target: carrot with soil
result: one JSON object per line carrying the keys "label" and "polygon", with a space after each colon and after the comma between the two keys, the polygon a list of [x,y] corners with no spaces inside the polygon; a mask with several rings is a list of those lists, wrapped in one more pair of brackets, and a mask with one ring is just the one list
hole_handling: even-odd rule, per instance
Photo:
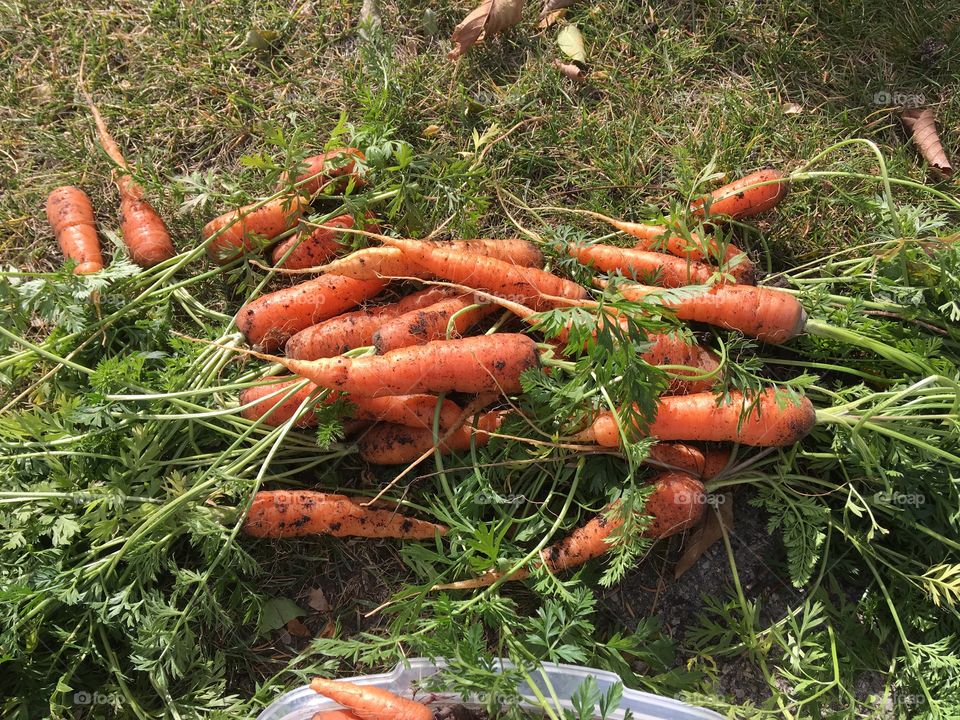
{"label": "carrot with soil", "polygon": [[425,705],[397,695],[382,688],[320,678],[314,678],[310,684],[311,689],[345,707],[366,720],[433,720],[433,711]]}
{"label": "carrot with soil", "polygon": [[95,123],[100,144],[117,167],[112,174],[121,199],[120,214],[121,235],[134,263],[146,267],[151,267],[172,257],[176,254],[169,232],[164,222],[152,205],[143,198],[143,189],[131,176],[128,165],[119,147],[108,130],[99,110],[88,93],[81,88]]}
{"label": "carrot with soil", "polygon": [[365,155],[358,148],[348,147],[326,152],[305,158],[301,163],[298,173],[291,184],[289,173],[282,173],[276,188],[279,192],[294,185],[297,192],[312,196],[328,186],[340,191],[345,190],[351,178],[357,186],[362,185],[364,181],[356,171],[356,161],[365,162]]}
{"label": "carrot with soil", "polygon": [[207,249],[208,257],[220,264],[227,264],[250,250],[259,242],[266,244],[285,232],[296,227],[306,204],[300,196],[284,196],[262,203],[253,203],[228,212],[208,222],[202,230],[203,240],[209,242]]}
{"label": "carrot with soil", "polygon": [[683,259],[655,252],[598,244],[592,245],[568,245],[568,253],[582,264],[592,266],[607,273],[620,272],[635,279],[651,281],[657,286],[671,288],[697,284],[705,284],[713,277],[715,270],[706,264],[688,259]]}
{"label": "carrot with soil", "polygon": [[373,336],[373,343],[378,353],[383,354],[395,349],[447,338],[450,330],[450,337],[459,337],[480,321],[499,309],[496,305],[490,304],[477,305],[470,296],[461,296],[446,299],[424,308],[411,311],[383,323]]}
{"label": "carrot with soil", "polygon": [[466,423],[457,428],[441,427],[440,438],[435,437],[431,426],[418,428],[391,423],[378,423],[361,437],[357,442],[361,458],[374,465],[396,465],[413,463],[434,447],[442,453],[468,451],[473,444],[480,448],[488,443],[491,432],[495,432],[501,424],[503,413],[495,411],[481,414],[474,423]]}
{"label": "carrot with soil", "polygon": [[77,187],[69,186],[62,186],[52,190],[47,199],[45,208],[48,221],[62,251],[67,258],[76,261],[75,274],[84,274],[97,272],[103,269],[104,265],[92,205],[86,193]]}
{"label": "carrot with soil", "polygon": [[713,219],[727,217],[737,220],[758,215],[776,206],[787,194],[789,187],[787,176],[778,170],[769,168],[760,170],[734,181],[691,203],[690,209],[694,217]]}
{"label": "carrot with soil", "polygon": [[[315,267],[326,261],[348,246],[342,240],[343,233],[338,233],[335,228],[352,228],[355,224],[353,215],[340,215],[324,222],[323,226],[311,231],[305,231],[278,244],[272,251],[271,256],[274,266],[289,269],[302,269]],[[369,218],[365,229],[374,232],[379,232],[379,226]]]}
{"label": "carrot with soil", "polygon": [[447,532],[444,526],[413,518],[406,517],[390,510],[375,510],[362,507],[347,496],[306,490],[259,491],[255,496],[243,526],[243,532],[250,536],[268,538],[282,538],[312,535],[327,535],[338,537],[389,538],[411,540],[427,540]]}

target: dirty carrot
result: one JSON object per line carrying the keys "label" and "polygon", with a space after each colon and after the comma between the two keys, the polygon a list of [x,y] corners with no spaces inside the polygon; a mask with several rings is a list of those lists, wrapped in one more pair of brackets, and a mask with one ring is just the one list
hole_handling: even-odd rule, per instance
{"label": "dirty carrot", "polygon": [[[267,243],[297,225],[305,205],[304,201],[298,196],[276,198],[261,205],[255,203],[228,212],[208,222],[201,231],[205,241],[210,241],[207,250],[209,257],[219,264],[226,264],[252,249],[257,242]],[[216,237],[210,240],[217,233]]]}
{"label": "dirty carrot", "polygon": [[[274,247],[271,256],[274,266],[290,269],[301,269],[315,267],[326,261],[345,248],[342,234],[331,228],[354,228],[354,219],[352,215],[340,215],[324,222],[322,226],[310,232],[303,232],[280,243]],[[379,227],[371,219],[365,227],[372,232],[379,232]]]}
{"label": "dirty carrot", "polygon": [[567,252],[582,264],[589,265],[607,273],[620,272],[629,277],[650,282],[658,286],[672,288],[681,286],[707,283],[715,273],[714,269],[703,263],[660,253],[601,244],[587,245],[570,244]]}
{"label": "dirty carrot", "polygon": [[471,296],[460,296],[445,299],[435,304],[400,315],[383,323],[373,336],[373,344],[380,355],[395,349],[447,338],[452,325],[451,337],[456,338],[467,332],[473,326],[498,309],[497,305],[487,304],[477,305]]}
{"label": "dirty carrot", "polygon": [[[356,160],[365,161],[365,155],[357,148],[347,147],[326,152],[305,158],[302,162],[295,180],[291,183],[288,172],[282,174],[277,185],[277,191],[286,189],[295,183],[297,192],[312,195],[332,184],[336,190],[344,190],[352,177],[356,186],[362,185],[364,181],[356,172]],[[331,183],[336,178],[337,183]]]}
{"label": "dirty carrot", "polygon": [[346,496],[305,490],[259,491],[255,496],[243,526],[244,533],[251,536],[269,538],[281,538],[311,535],[327,535],[341,537],[389,538],[419,540],[431,539],[446,532],[446,528],[440,525],[404,516],[388,510],[374,510],[362,507]]}
{"label": "dirty carrot", "polygon": [[261,296],[241,307],[234,320],[249,344],[268,349],[280,347],[290,335],[329,318],[334,317],[381,292],[385,285],[383,280],[359,280],[333,275],[324,275],[317,278]]}
{"label": "dirty carrot", "polygon": [[450,293],[445,289],[434,286],[411,294],[394,303],[369,307],[339,315],[304,329],[291,336],[284,347],[285,355],[294,358],[308,360],[339,355],[352,349],[372,345],[374,334],[386,321],[422,307],[427,307],[450,297]]}
{"label": "dirty carrot", "polygon": [[49,195],[46,202],[46,212],[49,224],[65,256],[77,262],[74,273],[79,274],[93,273],[103,269],[104,265],[97,233],[93,209],[89,198],[85,192],[73,186],[62,186],[54,189]]}
{"label": "dirty carrot", "polygon": [[778,170],[767,168],[755,172],[721,187],[704,197],[692,202],[690,208],[693,215],[699,218],[729,217],[735,219],[747,218],[767,211],[776,205],[786,196],[789,186],[786,175]]}
{"label": "dirty carrot", "polygon": [[361,437],[357,443],[361,458],[372,464],[381,465],[407,464],[414,462],[435,447],[442,453],[467,450],[474,444],[479,447],[485,446],[490,438],[489,434],[499,428],[502,418],[502,412],[486,412],[478,417],[475,423],[467,423],[449,433],[441,433],[440,438],[435,438],[432,427],[418,428],[391,423],[378,423]]}
{"label": "dirty carrot", "polygon": [[176,254],[168,229],[160,216],[150,203],[143,198],[143,188],[130,176],[129,167],[119,147],[112,136],[91,96],[84,90],[84,95],[95,123],[100,144],[117,167],[112,174],[121,199],[120,214],[121,235],[134,263],[146,267],[151,267],[172,257]]}
{"label": "dirty carrot", "polygon": [[[800,302],[792,295],[772,288],[741,285],[715,285],[701,293],[662,303],[666,307],[674,311],[678,319],[689,321],[700,322],[737,331],[768,343],[780,344],[802,333],[807,321],[807,316]],[[658,288],[626,282],[617,287],[627,300],[642,300],[651,294],[661,292]]]}
{"label": "dirty carrot", "polygon": [[[658,399],[656,413],[647,430],[649,436],[666,441],[700,441],[733,442],[751,446],[780,447],[795,444],[804,438],[813,428],[816,420],[815,411],[809,399],[783,391],[767,389],[752,397],[747,397],[738,392],[730,392],[726,400],[712,393],[698,393],[680,396],[663,396]],[[615,417],[609,412],[604,412],[595,418],[590,428],[577,437],[582,440],[591,439],[604,447],[619,447],[621,440]]]}
{"label": "dirty carrot", "polygon": [[425,705],[395,694],[382,688],[320,678],[314,678],[310,684],[311,689],[345,707],[368,720],[433,720],[433,711]]}
{"label": "dirty carrot", "polygon": [[410,261],[438,278],[528,304],[535,309],[542,310],[564,305],[563,300],[583,300],[588,294],[585,288],[575,283],[540,269],[521,266],[495,258],[460,251],[430,242],[382,237],[381,241],[386,245],[398,248]]}

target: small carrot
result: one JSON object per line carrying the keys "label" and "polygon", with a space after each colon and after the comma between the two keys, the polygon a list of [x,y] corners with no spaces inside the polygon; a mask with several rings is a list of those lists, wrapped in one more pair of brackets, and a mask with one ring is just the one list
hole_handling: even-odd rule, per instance
{"label": "small carrot", "polygon": [[679,377],[672,379],[669,389],[672,393],[682,394],[707,391],[712,387],[716,379],[715,374],[720,365],[720,360],[713,351],[679,334],[648,334],[647,339],[652,345],[641,356],[649,365],[662,366],[682,366],[691,370],[679,369],[670,371]]}
{"label": "small carrot", "polygon": [[[656,476],[652,482],[654,487],[646,502],[644,512],[651,517],[651,523],[644,532],[645,537],[661,539],[684,531],[698,524],[703,516],[705,508],[704,485],[684,472],[665,472]],[[614,531],[622,526],[622,520],[606,515],[617,506],[618,502],[606,507],[604,513],[595,517],[560,541],[543,549],[535,567],[541,563],[554,573],[565,571],[581,565],[608,552],[616,543],[609,541]],[[433,590],[470,589],[488,586],[505,576],[503,572],[489,571],[475,578],[447,584],[434,586]],[[523,579],[530,576],[529,569],[521,568],[505,578],[510,581]]]}
{"label": "small carrot", "polygon": [[256,493],[243,527],[244,533],[255,537],[282,538],[312,535],[330,535],[336,537],[388,538],[418,540],[432,539],[438,534],[443,535],[447,531],[444,526],[404,516],[388,510],[374,510],[362,507],[347,496],[306,490],[275,490]]}
{"label": "small carrot", "polygon": [[[330,227],[354,228],[354,219],[352,215],[341,215],[323,222],[324,227],[320,227],[310,232],[303,232],[280,243],[274,247],[271,256],[274,266],[290,269],[302,269],[318,266],[346,247],[342,239],[342,233],[338,233]],[[365,228],[372,232],[379,232],[379,227],[371,219]]]}
{"label": "small carrot", "polygon": [[237,313],[235,323],[249,344],[271,349],[282,346],[289,336],[303,329],[335,316],[376,295],[384,288],[386,282],[378,280],[359,280],[333,275],[324,275],[314,279],[264,295],[244,305]]}
{"label": "small carrot", "polygon": [[309,360],[340,355],[352,349],[372,345],[374,333],[387,321],[416,309],[432,305],[450,297],[450,293],[445,289],[434,286],[411,294],[394,303],[369,307],[339,315],[304,329],[291,336],[284,347],[286,357]]}
{"label": "small carrot", "polygon": [[586,289],[575,283],[540,269],[521,266],[503,260],[455,250],[424,241],[390,238],[382,236],[381,240],[386,245],[398,248],[411,262],[437,277],[468,287],[487,291],[498,296],[522,302],[538,310],[548,309],[562,303],[562,299],[577,300],[585,299],[588,295]]}
{"label": "small carrot", "polygon": [[77,274],[93,273],[103,269],[104,265],[91,202],[86,193],[80,189],[72,186],[62,186],[54,189],[49,195],[46,202],[46,212],[49,224],[65,256],[77,262],[73,272]]}
{"label": "small carrot", "polygon": [[170,235],[165,223],[152,205],[143,198],[143,188],[131,178],[127,162],[107,127],[91,96],[82,90],[94,120],[101,146],[117,166],[113,176],[121,198],[120,217],[121,234],[133,262],[144,267],[151,267],[172,257],[176,254]]}
{"label": "small carrot", "polygon": [[346,710],[333,710],[331,711],[327,711],[315,713],[310,720],[364,720],[360,716]]}
{"label": "small carrot", "polygon": [[691,212],[695,217],[704,218],[729,217],[735,219],[747,218],[765,212],[779,203],[787,194],[789,186],[786,175],[778,170],[768,168],[757,171],[717,189],[708,195],[691,203]]}
{"label": "small carrot", "polygon": [[705,264],[687,259],[683,259],[660,253],[600,244],[588,245],[578,245],[570,244],[567,252],[582,264],[589,265],[605,272],[620,272],[635,279],[651,281],[658,286],[670,288],[707,283],[714,274],[714,269]]}
{"label": "small carrot", "polygon": [[[796,298],[788,293],[766,287],[754,287],[742,285],[714,285],[705,292],[675,300],[662,302],[664,306],[674,311],[677,318],[735,330],[768,343],[781,344],[803,332],[807,317],[803,307]],[[662,292],[658,288],[626,282],[619,285],[619,290],[627,300],[642,300],[652,294]]]}
{"label": "small carrot", "polygon": [[[365,183],[356,172],[356,160],[365,161],[365,155],[357,148],[347,147],[326,152],[305,158],[301,163],[300,172],[291,184],[288,172],[281,175],[276,190],[283,190],[295,183],[297,192],[312,196],[330,184],[337,190],[345,189],[350,178],[353,178],[355,185],[359,186]],[[335,184],[330,181],[338,179]]]}
{"label": "small carrot", "polygon": [[384,322],[374,334],[373,343],[379,355],[395,349],[447,338],[452,319],[452,338],[460,337],[473,326],[498,309],[496,305],[490,304],[477,305],[471,296],[460,296],[446,299],[432,305],[406,313]]}
{"label": "small carrot", "polygon": [[[658,399],[656,416],[649,424],[648,435],[664,441],[700,441],[735,442],[746,445],[764,447],[779,447],[792,445],[803,439],[813,428],[816,418],[813,406],[807,397],[796,398],[784,392],[773,389],[767,389],[751,398],[737,392],[730,392],[727,401],[717,403],[721,398],[712,393],[698,393],[681,396],[663,396]],[[578,437],[582,439],[592,439],[604,447],[619,447],[621,438],[613,413],[603,412],[595,419],[589,429]]]}
{"label": "small carrot", "polygon": [[449,433],[441,432],[439,438],[435,438],[432,427],[418,428],[389,423],[378,423],[358,440],[358,447],[361,458],[372,464],[381,465],[395,465],[412,463],[435,447],[443,453],[468,450],[472,443],[479,447],[485,446],[490,438],[489,434],[498,428],[502,419],[502,413],[494,411],[481,414],[475,423],[465,424]]}
{"label": "small carrot", "polygon": [[[324,404],[331,404],[341,398],[347,399],[350,417],[363,421],[386,422],[417,428],[432,428],[438,401],[437,396],[425,394],[387,396],[378,398],[350,395],[328,392],[320,402]],[[285,378],[266,378],[277,382],[266,385],[258,385],[246,389],[240,393],[240,406],[246,406],[255,403],[240,412],[243,417],[250,420],[264,418],[265,425],[278,426],[289,420],[308,397],[318,394],[318,386],[309,382],[284,401],[288,391],[301,380]],[[446,428],[456,421],[462,410],[453,400],[445,399],[440,403],[439,418],[439,427]],[[297,427],[312,427],[316,425],[316,417],[312,410],[307,410],[297,421]]]}
{"label": "small carrot", "polygon": [[274,199],[258,207],[255,203],[228,212],[208,222],[201,231],[205,241],[209,240],[215,233],[220,232],[208,245],[207,252],[210,258],[220,264],[225,264],[234,260],[253,248],[258,241],[268,242],[296,226],[305,206],[303,199],[298,196],[288,196]]}
{"label": "small carrot", "polygon": [[400,696],[382,688],[314,677],[310,684],[311,689],[347,708],[366,720],[433,720],[433,711],[425,705]]}
{"label": "small carrot", "polygon": [[704,461],[704,468],[701,476],[704,480],[708,480],[712,479],[728,468],[731,462],[731,450],[728,448],[708,448],[703,451]]}
{"label": "small carrot", "polygon": [[325,358],[309,361],[257,354],[264,359],[279,363],[290,371],[327,388],[372,397],[425,393],[453,392],[478,393],[494,392],[510,394],[522,392],[520,376],[525,370],[539,365],[540,357],[535,342],[525,335],[504,333],[493,336],[469,337],[447,341],[440,341],[394,350],[383,355],[352,358],[345,357]]}

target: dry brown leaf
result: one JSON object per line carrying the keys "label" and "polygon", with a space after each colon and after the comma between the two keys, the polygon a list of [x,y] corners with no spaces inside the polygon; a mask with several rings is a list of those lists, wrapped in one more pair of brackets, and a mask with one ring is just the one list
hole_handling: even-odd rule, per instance
{"label": "dry brown leaf", "polygon": [[567,13],[567,9],[560,9],[541,16],[537,27],[540,29],[545,29],[550,27],[558,22],[565,17]]}
{"label": "dry brown leaf", "polygon": [[308,597],[308,606],[318,612],[325,612],[329,611],[331,607],[322,589],[318,587],[311,590]]}
{"label": "dry brown leaf", "polygon": [[586,74],[584,70],[580,65],[572,63],[566,63],[558,59],[553,61],[553,66],[558,69],[561,73],[569,79],[578,82],[586,82]]}
{"label": "dry brown leaf", "polygon": [[923,157],[934,170],[947,177],[952,175],[953,169],[945,152],[936,128],[936,117],[933,109],[929,108],[913,108],[904,110],[901,115],[901,119],[905,126],[911,133],[912,139]]}
{"label": "dry brown leaf", "polygon": [[303,638],[309,638],[313,636],[311,632],[299,619],[295,618],[287,622],[286,629],[292,636]]}
{"label": "dry brown leaf", "polygon": [[700,557],[716,542],[722,538],[723,534],[722,528],[726,528],[728,533],[733,531],[733,496],[730,491],[716,497],[716,510],[709,506],[707,510],[707,516],[704,521],[692,534],[685,546],[684,552],[675,568],[675,579],[679,578],[697,563]]}
{"label": "dry brown leaf", "polygon": [[325,638],[331,638],[335,636],[336,626],[332,619],[329,619],[318,635],[318,637]]}
{"label": "dry brown leaf", "polygon": [[524,0],[484,0],[478,8],[474,9],[454,30],[450,40],[456,45],[448,54],[449,59],[459,59],[470,47],[484,39],[515,25],[521,20]]}
{"label": "dry brown leaf", "polygon": [[542,20],[554,12],[570,7],[575,4],[579,0],[546,0],[539,16],[540,20]]}

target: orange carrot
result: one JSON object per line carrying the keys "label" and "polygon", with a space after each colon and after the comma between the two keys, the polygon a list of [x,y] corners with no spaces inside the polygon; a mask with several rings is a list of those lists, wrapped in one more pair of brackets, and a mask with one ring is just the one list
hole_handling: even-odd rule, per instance
{"label": "orange carrot", "polygon": [[310,685],[311,689],[347,708],[366,720],[433,720],[433,711],[425,705],[399,696],[382,688],[320,678],[314,678]]}
{"label": "orange carrot", "polygon": [[731,460],[731,450],[728,448],[708,448],[703,451],[704,461],[704,468],[701,477],[705,480],[712,479],[728,468]]}
{"label": "orange carrot", "polygon": [[223,230],[207,247],[208,257],[220,264],[227,264],[253,248],[257,242],[267,243],[279,235],[295,227],[305,206],[303,199],[298,196],[276,198],[258,207],[254,203],[226,213],[208,222],[202,230],[203,240],[208,240],[219,231]]}
{"label": "orange carrot", "polygon": [[[365,161],[365,155],[357,148],[347,147],[326,152],[305,158],[301,164],[301,171],[293,182],[296,186],[297,192],[312,196],[330,184],[337,190],[345,189],[351,176],[357,186],[363,185],[364,181],[356,172],[356,160]],[[276,190],[284,190],[291,185],[288,173],[284,173],[278,183]],[[336,178],[342,178],[335,184],[330,182]]]}
{"label": "orange carrot", "polygon": [[56,188],[50,193],[46,202],[46,212],[48,221],[64,255],[78,262],[73,272],[77,274],[93,273],[103,269],[104,265],[97,233],[93,209],[89,198],[85,192],[73,186],[62,186]]}
{"label": "orange carrot", "polygon": [[323,534],[340,537],[388,538],[425,540],[447,532],[444,526],[404,516],[388,510],[371,510],[351,501],[347,496],[306,490],[259,491],[255,496],[243,527],[244,533],[255,537],[281,538]]}
{"label": "orange carrot", "polygon": [[[660,440],[735,442],[746,445],[779,447],[795,444],[808,434],[815,424],[815,410],[807,397],[794,398],[782,391],[767,389],[750,399],[737,392],[731,392],[727,401],[718,404],[719,396],[712,393],[698,393],[681,396],[664,396],[658,399],[656,417],[648,426],[649,435]],[[590,429],[580,435],[580,439],[593,439],[604,447],[619,447],[620,437],[613,413],[603,412],[595,419]]]}
{"label": "orange carrot", "polygon": [[[715,285],[705,292],[673,301],[663,303],[664,307],[672,309],[680,320],[700,322],[738,331],[768,343],[781,344],[803,332],[806,321],[806,313],[797,299],[788,293],[767,287],[754,287],[742,285]],[[630,300],[642,300],[651,294],[661,292],[658,288],[626,282],[620,284],[619,288],[624,297]]]}
{"label": "orange carrot", "polygon": [[553,297],[579,300],[588,297],[586,289],[575,283],[537,268],[525,267],[494,258],[468,253],[422,241],[382,237],[384,244],[398,248],[411,262],[437,277],[468,287],[487,291],[495,295],[527,304],[538,310],[550,309],[558,304]]}
{"label": "orange carrot", "polygon": [[781,201],[787,193],[789,185],[785,174],[772,168],[757,171],[717,189],[707,196],[691,203],[691,213],[698,218],[708,217],[713,218],[726,216],[735,219],[747,218],[769,210]]}
{"label": "orange carrot", "polygon": [[[653,478],[654,488],[646,501],[644,512],[651,517],[651,523],[644,532],[645,537],[661,539],[684,531],[698,524],[703,516],[705,508],[704,485],[699,481],[683,472],[664,472]],[[621,519],[607,517],[606,513],[615,508],[618,502],[606,508],[604,513],[595,517],[560,541],[543,549],[535,566],[541,563],[554,573],[577,567],[608,552],[615,544],[609,540],[614,531],[622,526]],[[475,578],[443,585],[434,586],[433,590],[469,589],[487,586],[504,577],[504,572],[489,571]],[[512,581],[529,577],[530,571],[524,567],[509,575],[506,579]]]}
{"label": "orange carrot", "polygon": [[[350,416],[358,420],[393,423],[416,428],[432,428],[438,400],[437,396],[424,394],[388,396],[377,398],[341,394],[329,391],[320,402],[329,405],[343,397],[348,403]],[[318,386],[309,382],[285,401],[286,394],[300,379],[278,378],[265,378],[277,381],[268,385],[260,385],[244,389],[239,396],[241,406],[257,403],[240,411],[243,417],[250,420],[264,419],[264,425],[277,426],[289,420],[308,397],[317,394]],[[456,421],[461,412],[459,406],[448,398],[440,403],[439,427],[446,428]],[[297,421],[297,427],[312,427],[316,425],[316,417],[312,410],[307,410]]]}
{"label": "orange carrot", "polygon": [[94,120],[101,145],[117,167],[113,174],[121,198],[120,219],[121,233],[133,262],[144,267],[151,267],[172,257],[176,254],[166,225],[155,209],[143,197],[143,188],[131,178],[127,162],[115,141],[109,132],[99,111],[89,94],[84,90],[84,94]]}
{"label": "orange carrot", "polygon": [[311,717],[311,720],[364,720],[361,717],[351,712],[344,710],[333,710],[316,713]]}
{"label": "orange carrot", "polygon": [[264,295],[244,305],[237,313],[235,322],[249,344],[269,349],[282,346],[290,335],[329,318],[334,317],[381,292],[386,282],[378,280],[357,280],[334,275],[324,275],[309,281]]}
{"label": "orange carrot", "polygon": [[477,305],[471,296],[460,296],[446,299],[424,308],[411,311],[384,322],[374,334],[373,343],[378,353],[382,354],[395,349],[447,338],[447,332],[453,318],[451,338],[459,337],[484,318],[497,310],[498,306],[491,304]]}
{"label": "orange carrot", "polygon": [[498,428],[502,419],[502,413],[494,411],[481,414],[475,424],[465,424],[448,434],[444,433],[442,427],[439,437],[439,445],[435,444],[435,439],[432,426],[425,428],[417,428],[390,423],[379,423],[358,439],[358,447],[361,458],[372,464],[385,465],[408,464],[415,461],[436,446],[442,453],[468,450],[473,442],[479,447],[485,446],[490,438],[489,434]]}
{"label": "orange carrot", "polygon": [[[342,235],[329,227],[354,228],[354,219],[352,215],[341,215],[323,222],[324,227],[320,227],[310,232],[303,232],[278,244],[273,250],[271,255],[274,266],[290,269],[302,269],[318,266],[346,247],[342,240]],[[371,232],[379,232],[379,228],[375,222],[369,221],[365,229]]]}
{"label": "orange carrot", "polygon": [[[672,380],[669,390],[678,394],[707,391],[712,387],[716,379],[715,373],[721,362],[713,351],[679,334],[649,334],[646,339],[652,343],[651,347],[640,356],[650,365],[661,366],[684,366],[692,369],[671,371],[681,377]],[[695,377],[698,375],[707,377]]]}
{"label": "orange carrot", "polygon": [[470,337],[447,341],[440,341],[394,350],[383,355],[349,358],[345,357],[325,358],[309,361],[271,356],[261,356],[282,365],[292,372],[325,387],[358,395],[374,397],[432,392],[501,393],[511,394],[521,392],[520,375],[526,369],[538,366],[540,359],[536,344],[528,336],[504,333],[493,336]]}
{"label": "orange carrot", "polygon": [[374,332],[386,321],[416,309],[432,305],[450,297],[450,293],[445,289],[434,286],[409,295],[394,303],[366,308],[343,314],[309,327],[291,336],[284,347],[286,357],[308,360],[339,355],[356,348],[372,345]]}
{"label": "orange carrot", "polygon": [[683,259],[660,253],[599,244],[589,245],[576,245],[570,244],[567,252],[583,264],[592,266],[607,273],[618,271],[630,277],[646,281],[654,280],[655,285],[670,288],[707,283],[714,274],[714,269],[705,264],[687,259]]}

